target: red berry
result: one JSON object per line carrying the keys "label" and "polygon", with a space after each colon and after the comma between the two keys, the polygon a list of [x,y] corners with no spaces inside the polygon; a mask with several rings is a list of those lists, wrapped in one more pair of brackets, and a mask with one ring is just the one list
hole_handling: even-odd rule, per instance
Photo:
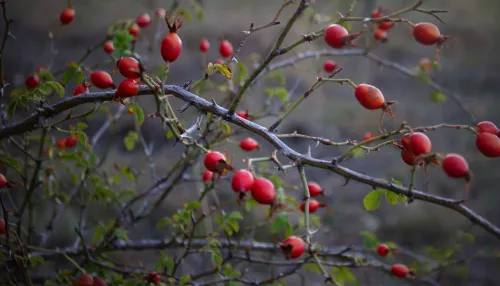
{"label": "red berry", "polygon": [[211,181],[213,177],[213,172],[206,170],[205,170],[202,175],[202,178],[203,182],[207,183]]}
{"label": "red berry", "polygon": [[139,36],[140,32],[140,26],[135,23],[133,23],[128,29],[129,34],[130,34],[136,37]]}
{"label": "red berry", "polygon": [[39,79],[37,75],[33,75],[26,77],[25,82],[26,87],[29,88],[34,88],[38,87],[39,83]]}
{"label": "red berry", "polygon": [[161,54],[164,61],[169,62],[174,62],[179,56],[182,50],[182,42],[180,38],[176,32],[172,32],[163,38],[161,45]]}
{"label": "red berry", "polygon": [[407,165],[412,166],[414,165],[415,161],[418,156],[413,153],[413,152],[408,149],[402,149],[401,152],[401,156],[403,160]]}
{"label": "red berry", "polygon": [[73,20],[75,16],[75,10],[71,7],[67,7],[61,12],[60,17],[60,22],[64,25],[66,25],[73,21]]}
{"label": "red berry", "polygon": [[394,22],[388,21],[382,21],[384,22],[380,22],[378,26],[378,29],[382,30],[386,30],[387,31],[393,28],[395,24]]}
{"label": "red berry", "polygon": [[0,188],[2,188],[6,186],[7,184],[7,180],[3,174],[0,174]]}
{"label": "red berry", "polygon": [[359,84],[355,89],[355,96],[360,104],[367,109],[373,110],[383,108],[385,101],[384,97],[381,91],[377,88],[371,85],[365,84]]}
{"label": "red berry", "polygon": [[380,5],[377,9],[371,12],[371,18],[379,18],[383,16],[382,6],[381,8]]}
{"label": "red berry", "polygon": [[[320,206],[320,203],[317,201],[313,199],[312,198],[309,202],[309,213],[313,213],[317,211]],[[300,206],[300,210],[303,212],[305,212],[305,202],[306,201],[302,202]]]}
{"label": "red berry", "polygon": [[400,264],[394,264],[391,269],[392,274],[398,277],[402,277],[403,278],[407,276],[408,275],[410,271],[406,265]]}
{"label": "red berry", "polygon": [[320,195],[323,194],[323,191],[320,185],[314,182],[309,182],[308,185],[309,193],[311,197],[315,197]]}
{"label": "red berry", "polygon": [[207,52],[210,46],[210,44],[207,39],[201,39],[199,45],[200,51],[204,53]]}
{"label": "red berry", "polygon": [[216,151],[212,151],[205,155],[204,162],[205,168],[210,171],[218,173],[222,173],[226,167],[227,161],[226,157],[221,153]]}
{"label": "red berry", "polygon": [[375,40],[381,41],[382,42],[386,42],[387,40],[387,31],[385,30],[380,29],[376,29],[374,32],[373,37],[374,35]]}
{"label": "red berry", "polygon": [[433,45],[437,43],[441,40],[442,37],[440,32],[437,26],[431,23],[429,23],[423,22],[425,23],[420,23],[415,25],[413,31],[413,35],[416,40],[420,43],[424,45]]}
{"label": "red berry", "polygon": [[143,13],[136,19],[136,23],[140,26],[139,27],[143,28],[147,27],[150,23],[151,22],[151,18],[149,14],[147,13]]}
{"label": "red berry", "polygon": [[129,57],[125,57],[127,58],[120,58],[117,63],[118,68],[121,74],[125,77],[129,79],[136,79],[140,77],[139,75],[140,71],[139,63],[135,58]]}
{"label": "red berry", "polygon": [[495,135],[499,135],[500,131],[495,124],[489,121],[484,121],[477,124],[476,128],[479,133],[490,133]]}
{"label": "red berry", "polygon": [[155,284],[156,285],[160,280],[160,275],[154,271],[149,274],[150,276],[150,280],[149,280],[150,282]]}
{"label": "red berry", "polygon": [[58,148],[63,149],[66,147],[66,139],[64,138],[60,139],[58,139],[56,143],[57,143]]}
{"label": "red berry", "polygon": [[166,10],[162,8],[158,8],[155,13],[156,15],[157,16],[162,18],[165,17],[166,13]]}
{"label": "red berry", "polygon": [[138,92],[138,87],[136,83],[133,79],[125,79],[120,83],[116,92],[116,96],[121,98],[125,98],[135,96]]}
{"label": "red berry", "polygon": [[91,73],[90,78],[93,85],[97,87],[102,89],[114,87],[113,79],[109,73],[105,71],[99,70],[100,71],[95,71]]}
{"label": "red berry", "polygon": [[299,237],[295,236],[291,236],[287,238],[281,243],[280,249],[281,248],[284,254],[286,259],[290,259],[299,258],[305,251],[305,243],[303,239]]}
{"label": "red berry", "polygon": [[5,234],[6,232],[6,224],[4,219],[0,219],[0,234]]}
{"label": "red berry", "polygon": [[347,40],[349,34],[347,30],[344,27],[337,24],[331,24],[324,32],[324,39],[326,43],[330,46],[334,48],[342,48],[346,43],[346,38]]}
{"label": "red berry", "polygon": [[93,279],[94,283],[93,281],[93,286],[105,286],[107,285],[105,281],[101,278],[97,276],[94,276]]}
{"label": "red berry", "polygon": [[240,141],[240,146],[243,150],[248,151],[252,151],[259,148],[259,145],[257,141],[252,138],[247,138]]}
{"label": "red berry", "polygon": [[500,157],[500,138],[497,136],[490,133],[481,133],[477,136],[476,141],[476,145],[479,150],[484,156],[492,158],[495,157]]}
{"label": "red berry", "polygon": [[73,136],[67,136],[65,140],[65,147],[70,148],[74,147],[77,144],[78,140],[76,135],[71,135]]}
{"label": "red berry", "polygon": [[251,190],[254,182],[254,179],[252,174],[250,171],[242,169],[234,173],[234,174],[231,181],[232,189],[236,192],[247,192]]}
{"label": "red berry", "polygon": [[409,145],[411,133],[408,133],[404,135],[401,140],[401,143],[404,149],[409,149]]}
{"label": "red berry", "polygon": [[384,244],[380,244],[380,246],[379,244],[376,250],[379,256],[385,256],[389,253],[389,249],[390,250],[388,246]]}
{"label": "red berry", "polygon": [[76,96],[85,93],[87,93],[89,90],[85,83],[83,83],[76,85],[73,92],[73,96]]}
{"label": "red berry", "polygon": [[458,154],[452,154],[454,153],[450,154],[447,154],[443,159],[442,163],[442,167],[445,173],[449,176],[453,178],[462,178],[468,176],[469,172],[469,167],[467,162],[464,158],[464,157]]}
{"label": "red berry", "polygon": [[92,276],[88,274],[83,274],[78,278],[77,282],[78,286],[93,286],[94,281]]}
{"label": "red berry", "polygon": [[275,188],[273,184],[270,180],[263,178],[258,178],[254,180],[251,191],[252,196],[257,202],[261,204],[272,205],[276,196]]}
{"label": "red berry", "polygon": [[106,41],[103,46],[103,48],[105,52],[105,53],[110,54],[114,51],[114,46],[113,41]]}
{"label": "red berry", "polygon": [[227,40],[223,40],[220,42],[219,51],[221,56],[225,58],[228,58],[232,56],[233,52],[233,48],[232,44],[228,41]]}
{"label": "red berry", "polygon": [[326,72],[331,73],[335,70],[336,66],[336,62],[332,60],[326,60],[323,65],[323,68]]}
{"label": "red berry", "polygon": [[374,138],[374,135],[370,132],[366,132],[368,133],[365,133],[363,137],[363,141],[364,141]]}
{"label": "red berry", "polygon": [[430,153],[432,149],[432,144],[430,139],[424,133],[418,132],[414,132],[409,138],[409,149],[417,156],[428,153]]}
{"label": "red berry", "polygon": [[224,65],[224,60],[222,59],[218,59],[215,63],[217,64]]}
{"label": "red berry", "polygon": [[240,111],[236,113],[236,114],[242,118],[246,119],[247,120],[249,119],[249,115],[247,111]]}

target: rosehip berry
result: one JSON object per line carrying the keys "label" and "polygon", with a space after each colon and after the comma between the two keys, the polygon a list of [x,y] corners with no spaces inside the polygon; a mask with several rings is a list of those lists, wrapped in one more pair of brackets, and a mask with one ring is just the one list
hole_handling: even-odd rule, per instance
{"label": "rosehip berry", "polygon": [[6,224],[4,219],[0,219],[0,234],[5,234],[6,232]]}
{"label": "rosehip berry", "polygon": [[161,54],[164,61],[169,62],[174,62],[179,56],[182,50],[182,42],[180,38],[176,32],[172,32],[163,38],[161,45]]}
{"label": "rosehip berry", "polygon": [[159,274],[155,272],[151,272],[150,274],[151,280],[150,278],[150,282],[155,284],[156,285],[160,280],[160,276]]}
{"label": "rosehip berry", "polygon": [[93,286],[94,281],[92,276],[88,274],[83,274],[78,278],[77,282],[78,286]]}
{"label": "rosehip berry", "polygon": [[224,58],[228,58],[232,56],[233,52],[233,48],[232,44],[228,41],[226,40],[222,40],[220,43],[219,49],[220,55]]}
{"label": "rosehip berry", "polygon": [[216,151],[211,151],[205,156],[204,161],[205,168],[210,171],[215,172],[221,174],[226,169],[227,161],[226,157],[221,153]]}
{"label": "rosehip berry", "polygon": [[382,42],[386,42],[387,40],[387,31],[385,30],[380,29],[376,29],[374,32],[373,37],[374,35],[375,40],[381,41]]}
{"label": "rosehip berry", "polygon": [[147,13],[143,13],[136,19],[136,23],[140,26],[139,27],[143,28],[147,27],[150,23],[151,22],[151,18],[149,14]]}
{"label": "rosehip berry", "polygon": [[481,133],[477,136],[476,141],[476,145],[479,150],[484,156],[492,158],[496,157],[500,157],[500,138],[497,136],[490,133]]}
{"label": "rosehip berry", "polygon": [[356,34],[349,34],[347,30],[342,26],[337,24],[333,24],[325,29],[324,34],[324,39],[327,44],[331,47],[336,48],[341,48],[345,46],[358,46],[352,42],[364,32],[362,31]]}
{"label": "rosehip berry", "polygon": [[232,189],[236,192],[247,192],[251,190],[254,182],[254,178],[251,172],[247,170],[242,169],[234,173],[234,174],[231,181]]}
{"label": "rosehip berry", "polygon": [[433,45],[437,43],[442,40],[442,37],[440,32],[437,26],[431,23],[423,22],[425,23],[419,23],[414,26],[413,31],[413,35],[416,40],[420,43],[424,45]]}
{"label": "rosehip berry", "polygon": [[374,135],[370,132],[366,132],[368,133],[365,133],[363,137],[363,141],[364,141],[374,138]]}
{"label": "rosehip berry", "polygon": [[60,16],[60,20],[61,24],[66,25],[72,22],[75,16],[75,10],[71,7],[67,7],[61,12]]}
{"label": "rosehip berry", "polygon": [[94,276],[93,279],[94,283],[93,281],[93,286],[105,286],[107,285],[105,281],[101,278],[97,276]]}
{"label": "rosehip berry", "polygon": [[76,135],[71,135],[73,136],[67,136],[65,140],[65,147],[70,148],[74,147],[77,144],[78,140]]}
{"label": "rosehip berry", "polygon": [[57,143],[58,148],[63,149],[66,147],[66,139],[64,138],[60,139],[58,139],[56,143]]}
{"label": "rosehip berry", "polygon": [[102,89],[114,87],[114,84],[111,76],[108,72],[100,70],[99,71],[95,71],[91,73],[90,78],[93,85],[97,87]]}
{"label": "rosehip berry", "polygon": [[305,252],[305,248],[306,246],[304,241],[302,238],[295,236],[291,236],[287,238],[281,243],[280,247],[284,254],[286,259],[291,259],[298,258]]}
{"label": "rosehip berry", "polygon": [[263,178],[258,178],[254,180],[251,191],[252,196],[258,203],[268,205],[272,205],[274,202],[276,195],[275,188],[273,184],[270,180]]}
{"label": "rosehip berry", "polygon": [[38,87],[39,83],[39,79],[37,75],[32,75],[27,77],[26,76],[25,82],[25,86],[30,89]]}
{"label": "rosehip berry", "polygon": [[371,18],[379,18],[383,16],[383,10],[382,12],[383,8],[380,6],[378,7],[377,8],[377,9],[371,12]]}
{"label": "rosehip berry", "polygon": [[409,138],[409,149],[417,156],[428,153],[430,153],[432,149],[432,144],[430,139],[424,133],[418,132],[414,132]]}
{"label": "rosehip berry", "polygon": [[202,175],[202,178],[203,182],[207,183],[211,181],[213,177],[213,172],[206,170],[205,170]]}
{"label": "rosehip berry", "polygon": [[166,10],[162,8],[158,8],[155,12],[156,16],[161,17],[161,18],[165,17],[166,13]]}
{"label": "rosehip berry", "polygon": [[7,184],[7,180],[3,174],[0,174],[0,188],[2,188],[6,186]]}
{"label": "rosehip berry", "polygon": [[390,249],[386,244],[382,244],[378,245],[376,250],[379,256],[385,256],[389,253]]}
{"label": "rosehip berry", "polygon": [[73,96],[76,96],[85,93],[87,93],[89,90],[85,83],[83,83],[76,85],[73,92]]}
{"label": "rosehip berry", "polygon": [[407,165],[412,166],[415,164],[415,161],[418,156],[414,154],[411,150],[407,149],[402,149],[401,151],[401,155],[402,159]]}
{"label": "rosehip berry", "polygon": [[335,71],[336,66],[336,62],[332,60],[326,60],[323,65],[323,68],[325,72],[331,73]]}
{"label": "rosehip berry", "polygon": [[469,166],[467,162],[464,158],[464,157],[458,154],[452,154],[454,153],[450,154],[449,154],[444,157],[442,163],[442,167],[445,173],[449,176],[453,178],[460,178],[467,177],[469,174]]}
{"label": "rosehip berry", "polygon": [[201,39],[199,45],[200,51],[204,53],[207,52],[210,46],[210,44],[207,39]]}
{"label": "rosehip berry", "polygon": [[398,277],[402,277],[403,278],[407,276],[410,272],[410,271],[406,265],[400,264],[394,264],[391,269],[392,274]]}
{"label": "rosehip berry", "polygon": [[105,52],[105,53],[110,54],[114,51],[114,45],[112,41],[106,41],[103,46],[103,48]]}
{"label": "rosehip berry", "polygon": [[218,59],[215,63],[217,64],[224,65],[225,61],[222,59]]}
{"label": "rosehip berry", "polygon": [[494,123],[489,121],[484,121],[477,124],[476,129],[479,133],[490,133],[495,135],[499,135],[500,131]]}
{"label": "rosehip berry", "polygon": [[120,83],[116,92],[116,96],[121,98],[125,98],[130,97],[137,95],[138,91],[138,87],[136,83],[133,79],[125,79]]}
{"label": "rosehip berry", "polygon": [[117,66],[121,74],[125,77],[129,79],[136,79],[140,77],[139,75],[140,71],[139,63],[135,58],[129,57],[125,57],[127,58],[120,58],[117,63]]}
{"label": "rosehip berry", "polygon": [[236,114],[242,118],[246,119],[247,120],[249,119],[249,115],[247,111],[240,111],[236,113]]}
{"label": "rosehip berry", "polygon": [[314,182],[309,182],[308,184],[309,194],[311,197],[315,197],[320,195],[323,194],[323,190],[320,185]]}
{"label": "rosehip berry", "polygon": [[395,118],[390,106],[396,103],[395,101],[386,102],[382,93],[379,89],[371,85],[365,84],[359,84],[355,89],[354,93],[356,98],[361,105],[365,108],[371,110],[380,109],[384,110],[380,119],[380,123],[387,112],[391,118]]}
{"label": "rosehip berry", "polygon": [[391,29],[395,26],[395,23],[391,21],[382,21],[384,22],[380,22],[378,26],[378,29],[387,31]]}
{"label": "rosehip berry", "polygon": [[411,133],[408,133],[404,135],[401,140],[401,143],[404,149],[409,149],[409,145]]}
{"label": "rosehip berry", "polygon": [[248,151],[252,151],[259,148],[259,145],[257,141],[252,138],[247,138],[240,141],[240,146],[243,150]]}
{"label": "rosehip berry", "polygon": [[[313,199],[312,198],[309,202],[309,213],[313,213],[317,211],[320,206],[320,203],[317,201]],[[303,212],[305,212],[305,206],[306,206],[305,202],[306,201],[302,202],[300,206],[300,210]]]}
{"label": "rosehip berry", "polygon": [[139,36],[140,32],[140,26],[135,23],[133,23],[128,29],[129,34],[130,34],[136,37]]}

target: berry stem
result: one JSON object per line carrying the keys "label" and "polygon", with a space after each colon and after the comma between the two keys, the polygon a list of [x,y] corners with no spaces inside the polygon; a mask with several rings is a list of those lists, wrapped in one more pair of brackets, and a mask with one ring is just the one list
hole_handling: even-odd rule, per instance
{"label": "berry stem", "polygon": [[352,80],[348,79],[340,79],[324,78],[326,79],[322,79],[322,81],[334,82],[342,84],[347,83],[354,89],[358,87],[357,86]]}
{"label": "berry stem", "polygon": [[304,166],[301,164],[298,165],[298,170],[304,192],[305,204],[305,211],[304,209],[306,232],[306,241],[308,245],[311,245],[312,233],[310,229],[310,218],[309,205],[311,196],[310,195],[307,179],[305,173]]}

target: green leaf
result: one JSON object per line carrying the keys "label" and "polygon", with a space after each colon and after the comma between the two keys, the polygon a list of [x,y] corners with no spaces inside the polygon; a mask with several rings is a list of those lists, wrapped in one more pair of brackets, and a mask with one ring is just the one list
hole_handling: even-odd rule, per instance
{"label": "green leaf", "polygon": [[48,81],[44,83],[49,86],[54,92],[58,93],[60,97],[63,97],[65,92],[65,90],[63,86],[59,83],[54,81]]}
{"label": "green leaf", "polygon": [[447,99],[446,95],[441,92],[437,90],[433,90],[430,95],[431,102],[434,103],[442,103],[447,101]]}
{"label": "green leaf", "polygon": [[375,248],[379,243],[377,238],[371,233],[367,231],[363,231],[359,234],[362,236],[363,241],[362,245],[366,248]]}
{"label": "green leaf", "polygon": [[16,159],[11,157],[7,157],[0,159],[1,162],[14,170],[19,173],[22,173],[22,166],[20,162]]}
{"label": "green leaf", "polygon": [[139,126],[141,126],[143,124],[145,116],[144,117],[144,112],[142,108],[138,105],[137,105],[135,109],[136,118],[137,118]]}
{"label": "green leaf", "polygon": [[399,199],[399,195],[395,193],[388,190],[385,190],[385,196],[387,201],[392,205],[394,205],[398,203]]}
{"label": "green leaf", "polygon": [[33,257],[29,257],[29,259],[31,266],[35,267],[38,264],[43,264],[45,261],[43,257],[37,256],[31,256]]}
{"label": "green leaf", "polygon": [[78,84],[82,83],[83,82],[85,78],[84,79],[84,75],[82,71],[78,71],[76,74],[75,82]]}
{"label": "green leaf", "polygon": [[404,184],[402,182],[397,180],[393,178],[391,178],[391,183],[397,185],[401,186]]}
{"label": "green leaf", "polygon": [[41,81],[42,80],[48,80],[53,81],[54,79],[53,75],[48,71],[44,69],[41,69],[37,74]]}
{"label": "green leaf", "polygon": [[420,81],[421,81],[425,84],[430,84],[431,80],[428,75],[423,71],[421,70],[420,69],[416,75]]}
{"label": "green leaf", "polygon": [[192,21],[193,18],[190,11],[186,9],[180,8],[181,9],[177,9],[177,13],[183,16],[185,20],[189,22]]}
{"label": "green leaf", "polygon": [[214,65],[217,70],[228,79],[232,79],[233,75],[231,70],[230,70],[228,66],[221,64],[217,64],[217,63]]}
{"label": "green leaf", "polygon": [[382,194],[383,194],[383,190],[374,190],[366,195],[363,200],[363,204],[366,210],[370,211],[375,210],[379,207]]}
{"label": "green leaf", "polygon": [[282,102],[284,102],[288,96],[288,92],[285,88],[281,87],[277,87],[279,88],[269,88],[265,90],[265,91],[270,98],[274,97],[278,97]]}
{"label": "green leaf", "polygon": [[248,76],[248,70],[246,66],[244,65],[242,61],[239,61],[238,64],[238,71],[236,75],[235,76],[234,81],[237,83],[242,84]]}
{"label": "green leaf", "polygon": [[314,263],[310,262],[312,263],[306,263],[302,268],[303,271],[306,271],[316,273],[321,273],[321,270],[317,264],[318,263]]}
{"label": "green leaf", "polygon": [[135,181],[135,177],[131,169],[127,166],[122,166],[120,169],[122,174],[128,179],[132,181]]}
{"label": "green leaf", "polygon": [[130,151],[134,149],[135,145],[135,144],[139,142],[139,136],[137,132],[135,131],[129,131],[125,137],[124,140],[124,144],[127,150]]}
{"label": "green leaf", "polygon": [[86,123],[82,122],[78,122],[77,124],[77,128],[75,128],[79,131],[82,131],[86,129],[89,126]]}
{"label": "green leaf", "polygon": [[17,107],[18,102],[17,99],[13,99],[9,104],[7,110],[7,115],[10,120],[14,114]]}
{"label": "green leaf", "polygon": [[220,121],[219,123],[219,127],[223,129],[226,134],[231,134],[231,129],[229,125],[230,124],[225,123],[227,122]]}
{"label": "green leaf", "polygon": [[288,217],[288,215],[286,211],[280,211],[275,217],[273,222],[271,226],[271,233],[275,233],[274,234],[281,232],[285,230],[289,224]]}
{"label": "green leaf", "polygon": [[[189,203],[185,206],[185,210],[188,211],[192,211],[197,209],[201,206],[199,202],[195,201]],[[241,217],[241,214],[240,215]]]}
{"label": "green leaf", "polygon": [[188,274],[181,276],[180,280],[179,281],[179,285],[182,286],[187,285],[187,283],[191,280],[191,276]]}
{"label": "green leaf", "polygon": [[76,76],[76,72],[78,72],[73,68],[68,68],[63,74],[61,78],[61,84],[65,85],[69,82]]}

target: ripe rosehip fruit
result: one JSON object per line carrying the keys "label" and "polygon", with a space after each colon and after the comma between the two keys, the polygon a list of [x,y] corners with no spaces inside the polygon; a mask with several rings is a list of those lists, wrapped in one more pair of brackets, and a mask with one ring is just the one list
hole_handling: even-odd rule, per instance
{"label": "ripe rosehip fruit", "polygon": [[383,9],[380,5],[376,10],[372,11],[370,15],[371,15],[371,18],[379,18],[383,16],[383,11],[382,11]]}
{"label": "ripe rosehip fruit", "polygon": [[302,238],[295,236],[291,236],[287,238],[281,243],[280,247],[284,254],[286,259],[291,259],[298,258],[305,252],[305,248],[306,246],[304,241]]}
{"label": "ripe rosehip fruit", "polygon": [[154,272],[150,272],[148,276],[149,276],[147,280],[149,280],[147,281],[156,285],[160,280],[160,276],[157,272],[153,271]]}
{"label": "ripe rosehip fruit", "polygon": [[75,10],[71,7],[67,7],[61,12],[60,16],[60,20],[61,24],[66,25],[72,22],[75,16]]}
{"label": "ripe rosehip fruit", "polygon": [[110,54],[114,51],[114,46],[113,41],[106,41],[103,46],[103,48],[105,52],[105,53]]}
{"label": "ripe rosehip fruit", "polygon": [[423,154],[430,153],[432,149],[432,144],[430,139],[424,133],[418,132],[414,132],[409,138],[409,148],[413,153],[414,154],[418,156]]}
{"label": "ripe rosehip fruit", "polygon": [[401,140],[401,143],[404,149],[409,149],[409,145],[411,133],[408,133],[404,135]]}
{"label": "ripe rosehip fruit", "polygon": [[92,276],[88,274],[83,274],[78,278],[77,283],[77,285],[80,286],[93,286],[94,281]]}
{"label": "ripe rosehip fruit", "polygon": [[309,182],[308,184],[309,194],[311,197],[315,197],[320,195],[323,194],[323,191],[320,185],[314,182]]}
{"label": "ripe rosehip fruit", "polygon": [[205,170],[202,175],[202,178],[203,182],[207,183],[211,181],[213,177],[213,172],[206,170]]}
{"label": "ripe rosehip fruit", "polygon": [[66,139],[64,138],[60,139],[58,139],[56,143],[57,143],[58,148],[63,149],[66,147]]}
{"label": "ripe rosehip fruit", "polygon": [[105,281],[101,278],[97,276],[94,276],[93,279],[94,283],[93,281],[93,286],[105,286],[107,285]]}
{"label": "ripe rosehip fruit", "polygon": [[151,18],[149,14],[147,13],[143,13],[136,19],[136,23],[140,26],[139,27],[143,28],[147,27],[150,23],[151,22]]}
{"label": "ripe rosehip fruit", "polygon": [[476,138],[476,145],[479,150],[484,156],[492,158],[496,157],[500,157],[500,138],[497,136],[490,133],[480,133]]}
{"label": "ripe rosehip fruit", "polygon": [[341,48],[345,46],[359,46],[352,42],[362,34],[364,30],[360,31],[359,33],[353,34],[349,34],[347,30],[342,26],[337,24],[333,24],[325,29],[324,34],[324,39],[327,44],[331,47],[336,48]]}
{"label": "ripe rosehip fruit", "polygon": [[383,108],[385,101],[384,97],[381,91],[377,88],[371,85],[365,84],[359,84],[355,89],[355,96],[359,103],[364,107],[371,110]]}
{"label": "ripe rosehip fruit", "polygon": [[[309,213],[313,213],[317,211],[320,206],[321,206],[319,202],[313,199],[312,198],[309,202]],[[302,202],[300,206],[300,210],[303,212],[305,212],[305,206],[306,206],[305,202],[306,201]]]}
{"label": "ripe rosehip fruit", "polygon": [[413,35],[416,40],[420,43],[424,45],[433,45],[441,41],[443,37],[442,37],[440,32],[437,26],[431,23],[423,22],[425,23],[419,23],[414,26],[413,31]]}
{"label": "ripe rosehip fruit", "polygon": [[246,119],[247,120],[249,119],[249,115],[247,111],[240,111],[235,113],[242,118]]}
{"label": "ripe rosehip fruit", "polygon": [[85,83],[83,83],[76,85],[73,92],[73,96],[76,96],[85,93],[87,93],[89,90]]}
{"label": "ripe rosehip fruit", "polygon": [[125,79],[120,83],[116,92],[116,96],[121,98],[125,98],[130,97],[137,95],[138,91],[138,87],[136,83],[133,79]]}
{"label": "ripe rosehip fruit", "polygon": [[127,58],[120,58],[117,63],[117,66],[121,74],[125,77],[129,79],[135,79],[139,78],[140,69],[139,64],[139,63],[135,58],[129,57],[125,57]]}
{"label": "ripe rosehip fruit", "polygon": [[219,51],[220,55],[224,58],[228,58],[232,56],[233,54],[233,47],[231,43],[227,40],[222,40],[220,43],[219,47]]}
{"label": "ripe rosehip fruit", "polygon": [[402,159],[407,165],[412,166],[414,165],[415,161],[418,156],[414,154],[411,150],[407,149],[402,149],[401,152],[401,157]]}
{"label": "ripe rosehip fruit", "polygon": [[78,140],[76,135],[71,135],[73,136],[67,136],[65,139],[65,147],[70,148],[74,147],[77,144]]}
{"label": "ripe rosehip fruit", "polygon": [[374,35],[374,39],[382,42],[386,42],[387,40],[387,31],[385,30],[380,29],[376,29],[374,32],[373,37]]}
{"label": "ripe rosehip fruit", "polygon": [[391,21],[382,21],[384,22],[380,22],[378,26],[378,29],[387,31],[391,29],[395,26],[395,23]]}
{"label": "ripe rosehip fruit", "polygon": [[453,178],[460,178],[467,177],[469,174],[469,166],[467,162],[464,157],[458,154],[456,154],[450,153],[452,154],[447,154],[443,159],[442,163],[442,167],[445,173],[449,176]]}
{"label": "ripe rosehip fruit", "polygon": [[323,65],[323,68],[325,72],[331,73],[335,71],[336,66],[336,62],[332,60],[326,60]]}
{"label": "ripe rosehip fruit", "polygon": [[363,141],[364,141],[374,138],[374,135],[370,132],[366,132],[368,133],[365,133],[363,137]]}
{"label": "ripe rosehip fruit", "polygon": [[240,146],[243,150],[248,151],[252,151],[259,148],[259,145],[257,141],[252,138],[247,138],[240,141]]}
{"label": "ripe rosehip fruit", "polygon": [[98,71],[91,72],[90,79],[93,85],[97,87],[102,89],[114,87],[114,84],[111,76],[108,72],[100,70]]}
{"label": "ripe rosehip fruit", "polygon": [[4,219],[0,219],[0,234],[5,234],[6,232],[6,224]]}
{"label": "ripe rosehip fruit", "polygon": [[222,173],[226,167],[227,163],[227,159],[226,158],[222,153],[216,151],[212,151],[207,154],[206,155],[204,159],[204,165],[207,170],[218,173]]}
{"label": "ripe rosehip fruit", "polygon": [[32,76],[27,76],[25,80],[25,86],[30,89],[38,87],[39,83],[39,79],[37,75],[30,75]]}
{"label": "ripe rosehip fruit", "polygon": [[268,205],[272,205],[274,202],[276,195],[275,188],[273,184],[270,180],[263,178],[258,178],[254,180],[251,191],[252,196],[258,203]]}
{"label": "ripe rosehip fruit", "polygon": [[403,278],[407,276],[410,272],[410,271],[406,265],[400,264],[394,264],[391,269],[392,274],[398,277],[402,277]]}
{"label": "ripe rosehip fruit", "polygon": [[179,56],[182,50],[182,42],[180,38],[176,32],[172,32],[163,38],[161,45],[161,54],[164,61],[169,62],[174,62]]}
{"label": "ripe rosehip fruit", "polygon": [[199,47],[200,51],[204,53],[207,52],[210,46],[210,44],[207,39],[201,39],[199,45]]}
{"label": "ripe rosehip fruit", "polygon": [[3,174],[0,174],[0,188],[2,188],[6,186],[7,184],[7,180]]}
{"label": "ripe rosehip fruit", "polygon": [[254,178],[251,172],[247,170],[243,169],[234,173],[234,174],[231,181],[232,189],[236,192],[247,192],[251,190],[254,182]]}
{"label": "ripe rosehip fruit", "polygon": [[129,34],[130,34],[136,37],[139,36],[140,32],[140,28],[138,24],[137,26],[137,23],[133,23],[128,29]]}
{"label": "ripe rosehip fruit", "polygon": [[390,249],[386,244],[380,244],[379,246],[378,244],[376,251],[379,256],[385,256],[389,253]]}
{"label": "ripe rosehip fruit", "polygon": [[494,123],[489,121],[484,121],[477,124],[476,129],[479,133],[490,133],[495,135],[499,135],[500,131]]}

